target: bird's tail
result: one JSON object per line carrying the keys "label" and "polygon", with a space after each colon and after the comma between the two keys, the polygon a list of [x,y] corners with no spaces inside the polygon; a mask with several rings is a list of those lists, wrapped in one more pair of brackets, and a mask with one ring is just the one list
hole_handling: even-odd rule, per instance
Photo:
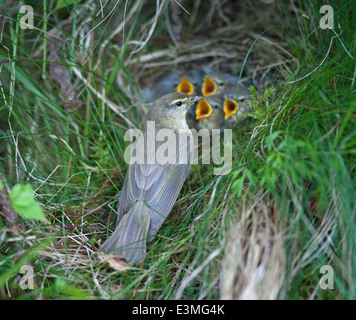
{"label": "bird's tail", "polygon": [[125,213],[113,233],[105,243],[100,247],[100,251],[107,253],[114,254],[125,259],[129,263],[137,263],[143,260],[146,253],[146,244],[150,221],[149,209],[143,201],[139,201],[133,205],[129,212]]}

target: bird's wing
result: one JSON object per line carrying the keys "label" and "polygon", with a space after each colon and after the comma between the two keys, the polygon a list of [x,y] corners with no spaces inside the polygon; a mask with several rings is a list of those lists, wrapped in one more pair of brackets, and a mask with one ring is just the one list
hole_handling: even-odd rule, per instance
{"label": "bird's wing", "polygon": [[[126,175],[120,198],[120,203],[118,213],[118,223],[122,217],[137,201],[142,200],[150,208],[151,223],[148,236],[152,236],[160,227],[170,212],[178,196],[184,182],[189,174],[191,154],[182,148],[190,148],[192,140],[186,145],[182,145],[181,149],[178,148],[176,164],[153,164],[149,165],[145,164],[134,164],[130,165]],[[181,159],[186,157],[188,159]]]}
{"label": "bird's wing", "polygon": [[122,190],[120,197],[120,202],[118,212],[118,219],[117,224],[122,217],[126,212],[128,212],[135,202],[139,201],[144,199],[144,195],[147,190],[151,188],[153,183],[159,178],[164,170],[164,167],[160,165],[153,165],[139,164],[135,163],[130,165],[127,172]]}
{"label": "bird's wing", "polygon": [[163,173],[155,182],[150,189],[145,192],[145,203],[150,209],[151,222],[149,230],[149,237],[155,234],[165,220],[172,208],[181,190],[182,186],[188,175],[190,170],[190,165],[171,165],[166,167]]}

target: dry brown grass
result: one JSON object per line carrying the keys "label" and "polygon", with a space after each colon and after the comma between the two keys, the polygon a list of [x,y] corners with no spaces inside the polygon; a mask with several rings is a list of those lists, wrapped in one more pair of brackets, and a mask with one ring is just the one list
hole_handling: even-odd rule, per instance
{"label": "dry brown grass", "polygon": [[283,230],[281,229],[282,223],[276,219],[279,215],[275,208],[273,202],[268,202],[268,198],[263,193],[256,195],[256,198],[250,201],[244,201],[242,205],[235,209],[238,220],[229,224],[229,228],[226,233],[227,237],[224,262],[222,263],[221,288],[221,299],[251,299],[268,300],[284,298],[283,288],[285,279],[285,255],[283,243]]}

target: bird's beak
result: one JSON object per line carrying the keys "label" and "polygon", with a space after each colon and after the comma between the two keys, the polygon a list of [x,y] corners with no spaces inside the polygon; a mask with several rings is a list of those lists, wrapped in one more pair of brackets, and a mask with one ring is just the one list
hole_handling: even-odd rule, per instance
{"label": "bird's beak", "polygon": [[217,86],[213,80],[208,76],[207,77],[206,75],[205,80],[202,86],[202,92],[205,97],[207,97],[214,94],[216,92],[217,88]]}
{"label": "bird's beak", "polygon": [[185,94],[189,95],[193,94],[194,90],[194,85],[184,76],[182,80],[177,87],[177,92],[187,93]]}
{"label": "bird's beak", "polygon": [[212,112],[212,108],[208,102],[203,98],[204,99],[201,99],[196,108],[196,119],[199,120],[199,119],[209,117]]}
{"label": "bird's beak", "polygon": [[226,98],[224,102],[224,106],[223,107],[225,115],[225,120],[227,120],[231,115],[235,114],[238,109],[238,105],[234,100],[227,98]]}
{"label": "bird's beak", "polygon": [[204,98],[202,97],[204,96],[195,96],[194,97],[190,97],[189,96],[188,107],[195,103],[196,102]]}

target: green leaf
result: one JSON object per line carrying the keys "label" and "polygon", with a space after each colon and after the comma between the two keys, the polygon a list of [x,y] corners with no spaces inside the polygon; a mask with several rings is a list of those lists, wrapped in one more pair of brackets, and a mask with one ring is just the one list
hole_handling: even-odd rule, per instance
{"label": "green leaf", "polygon": [[3,189],[4,185],[0,179],[0,191]]}
{"label": "green leaf", "polygon": [[252,186],[255,186],[256,185],[256,181],[254,176],[252,172],[250,170],[246,169],[245,170],[246,174],[248,179]]}
{"label": "green leaf", "polygon": [[273,141],[283,133],[280,129],[279,131],[276,131],[272,133],[265,138],[265,141],[267,145],[269,152],[272,148],[272,145]]}
{"label": "green leaf", "polygon": [[233,191],[233,196],[237,195],[239,197],[241,196],[243,188],[243,184],[245,179],[245,175],[243,175],[243,176],[234,181],[231,187]]}
{"label": "green leaf", "polygon": [[17,185],[10,191],[9,196],[11,204],[14,210],[22,216],[27,219],[38,220],[46,220],[45,216],[41,207],[34,197],[34,193],[31,185]]}
{"label": "green leaf", "polygon": [[70,297],[75,299],[78,300],[87,300],[88,298],[85,292],[80,288],[76,287],[72,285],[65,279],[58,277],[57,277],[53,286],[52,289],[55,295],[62,295],[66,297]]}
{"label": "green leaf", "polygon": [[56,5],[55,10],[58,10],[73,4],[79,1],[77,0],[58,0]]}

